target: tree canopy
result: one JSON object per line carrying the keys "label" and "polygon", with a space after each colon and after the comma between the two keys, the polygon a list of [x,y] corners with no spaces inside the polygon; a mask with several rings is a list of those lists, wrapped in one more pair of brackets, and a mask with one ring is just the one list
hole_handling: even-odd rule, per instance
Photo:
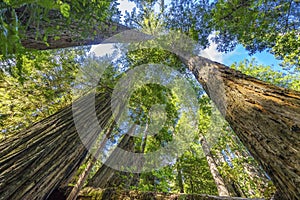
{"label": "tree canopy", "polygon": [[[174,0],[169,2],[152,0],[143,1],[133,0],[137,7],[130,12],[126,12],[123,25],[120,19],[119,2],[107,0],[44,1],[40,0],[6,0],[0,3],[0,139],[3,152],[0,168],[0,174],[5,180],[0,183],[0,194],[4,199],[31,197],[39,199],[48,197],[54,189],[77,185],[79,191],[81,186],[108,187],[131,190],[175,193],[220,195],[220,188],[225,186],[228,195],[249,198],[271,198],[277,189],[283,198],[292,199],[297,197],[298,164],[299,148],[296,144],[300,128],[298,116],[300,83],[299,68],[300,43],[299,38],[300,1],[294,0],[286,1],[202,0],[198,1]],[[281,71],[275,70],[273,66],[260,65],[254,60],[235,63],[230,68],[198,56],[212,42],[216,42],[218,50],[226,53],[235,49],[238,44],[243,45],[250,54],[266,50],[283,62]],[[153,40],[128,44],[114,43],[114,54],[100,57],[91,52],[89,45],[101,42],[117,33],[135,28],[145,36],[152,36],[160,42],[166,38],[171,41],[160,46]],[[187,61],[175,52],[166,51],[162,46],[177,46],[176,32],[191,40],[181,45],[180,52],[191,50],[194,57]],[[79,106],[89,103],[89,97],[94,90],[96,95],[94,108],[102,129],[93,129],[90,110]],[[133,154],[150,154],[164,148],[170,155],[157,153],[154,160],[130,159],[117,151],[121,148]],[[39,188],[33,181],[31,186],[42,193],[36,195],[25,182],[32,181],[26,165],[32,166],[44,188]],[[9,164],[25,162],[13,171],[26,173],[21,182],[16,181],[17,173],[9,179]],[[115,158],[119,162],[127,162],[136,165],[115,169],[109,162]],[[81,134],[75,123],[79,122],[81,127],[94,130],[93,135]],[[164,84],[150,83],[140,77],[159,77]],[[159,159],[164,160],[164,166],[142,171],[150,166],[156,166]],[[185,80],[193,94],[180,83],[180,78]],[[128,108],[125,118],[119,113],[124,107]],[[126,100],[128,89],[133,89],[126,106]],[[29,160],[13,160],[25,156],[28,151]],[[81,117],[83,121],[76,121],[75,111]],[[52,175],[50,171],[58,172],[61,166],[61,174]],[[141,66],[148,66],[147,71],[139,70]],[[90,150],[88,158],[86,148]],[[46,188],[47,182],[52,188]],[[112,110],[119,105],[120,109]],[[58,178],[52,181],[51,176]]]}

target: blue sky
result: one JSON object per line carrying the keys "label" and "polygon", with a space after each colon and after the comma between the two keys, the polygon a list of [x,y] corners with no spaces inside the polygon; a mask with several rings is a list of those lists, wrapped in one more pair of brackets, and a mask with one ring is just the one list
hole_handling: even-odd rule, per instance
{"label": "blue sky", "polygon": [[258,62],[266,65],[270,65],[279,66],[280,61],[275,59],[274,56],[266,51],[260,52],[262,53],[257,53],[251,56],[249,56],[248,52],[241,46],[243,45],[239,45],[233,52],[230,52],[227,56],[226,54],[223,56],[224,64],[231,64],[233,60],[237,62],[242,61],[246,58],[248,59],[255,58]]}
{"label": "blue sky", "polygon": [[280,62],[277,58],[276,60],[274,56],[266,51],[261,52],[250,56],[249,54],[242,45],[238,45],[235,49],[234,51],[224,54],[226,53],[218,52],[216,49],[217,44],[211,43],[210,47],[204,50],[200,55],[201,55],[215,61],[219,62],[228,66],[236,62],[244,61],[245,59],[252,60],[254,57],[258,64],[269,65],[273,68],[280,71],[281,67],[279,66]]}
{"label": "blue sky", "polygon": [[[228,66],[236,62],[244,61],[242,60],[246,59],[250,59],[255,58],[258,64],[268,65],[273,66],[274,69],[279,70],[281,69],[279,65],[280,61],[275,59],[275,57],[271,54],[265,51],[260,53],[257,53],[251,56],[248,53],[242,46],[243,45],[238,45],[236,49],[233,51],[226,54],[224,53],[218,52],[216,49],[216,45],[217,44],[211,43],[210,47],[206,49],[202,52],[199,54],[210,59],[224,64]],[[95,52],[99,56],[111,53],[113,48],[112,49],[112,45],[108,44],[102,44],[104,45],[99,44],[101,45],[96,45],[92,47],[91,51]],[[119,6],[119,10],[121,11],[122,15],[125,15],[125,11],[126,11],[130,12],[135,6],[136,5],[132,2],[127,1],[129,0],[119,0],[120,5]],[[171,1],[170,0],[166,0],[165,2],[166,4]]]}

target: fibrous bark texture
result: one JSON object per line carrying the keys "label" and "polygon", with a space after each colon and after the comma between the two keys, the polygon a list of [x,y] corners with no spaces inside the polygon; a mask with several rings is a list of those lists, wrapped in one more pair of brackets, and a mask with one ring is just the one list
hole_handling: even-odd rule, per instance
{"label": "fibrous bark texture", "polygon": [[[102,188],[115,187],[126,187],[126,185],[130,185],[134,182],[137,182],[132,180],[130,180],[136,176],[130,177],[130,172],[122,172],[112,168],[104,163],[88,183],[87,186],[94,187]],[[134,148],[134,145],[133,136],[126,134],[122,139],[118,145],[118,147],[123,149],[124,150],[133,152]],[[121,161],[122,159],[126,159],[127,158],[123,158],[118,155],[117,151],[113,151],[109,157],[107,161],[108,162],[112,162],[112,160]],[[129,177],[127,179],[121,178],[125,176]]]}
{"label": "fibrous bark texture", "polygon": [[[1,141],[0,146],[0,200],[23,199],[45,199],[56,188],[62,183],[67,181],[77,169],[85,157],[87,150],[93,143],[100,130],[90,130],[85,140],[85,145],[82,144],[82,140],[77,133],[73,118],[73,113],[75,109],[80,113],[80,109],[85,109],[82,115],[77,117],[82,118],[82,123],[78,126],[89,126],[90,122],[89,114],[94,110],[86,110],[85,101],[86,97],[77,101],[77,107],[72,109],[70,106],[36,123],[29,128],[8,139]],[[111,116],[110,103],[110,95],[107,93],[102,93],[96,96],[95,107],[99,123],[102,127],[106,126]]]}
{"label": "fibrous bark texture", "polygon": [[[74,18],[70,18],[70,21],[64,17],[62,15],[58,10],[50,10],[47,15],[48,19],[40,18],[40,21],[37,23],[33,23],[33,21],[29,21],[31,13],[28,10],[26,6],[17,9],[16,12],[22,25],[27,28],[21,32],[24,36],[21,41],[23,46],[28,49],[38,49],[36,50],[54,49],[78,46],[98,44],[102,42],[106,39],[116,34],[129,29],[125,26],[118,23],[112,22],[97,21],[92,18],[88,21],[75,20]],[[89,27],[89,30],[86,30],[86,27]],[[93,26],[89,24],[96,24]]]}
{"label": "fibrous bark texture", "polygon": [[66,200],[74,200],[76,199],[79,192],[82,188],[83,187],[85,182],[87,179],[89,174],[93,168],[100,155],[103,151],[103,149],[109,137],[110,137],[114,127],[115,123],[111,123],[113,124],[107,129],[107,134],[106,132],[105,136],[100,143],[100,144],[94,155],[91,155],[91,156],[83,172],[80,174],[78,179],[76,183],[73,187]]}
{"label": "fibrous bark texture", "polygon": [[284,194],[286,199],[297,199],[300,195],[300,98],[300,93],[268,84],[229,68],[219,63],[197,56],[186,61],[190,69],[231,126],[237,135],[250,152],[260,163],[272,179],[276,187]]}
{"label": "fibrous bark texture", "polygon": [[[201,57],[196,56],[188,59],[183,59],[183,61],[194,74],[197,79],[203,86],[207,93],[214,102],[240,139],[250,152],[259,162],[272,179],[276,187],[285,195],[287,199],[297,199],[300,195],[300,112],[300,93],[270,85],[231,69],[223,65]],[[50,46],[38,44],[30,46],[30,43],[35,41],[26,42],[22,41],[25,47],[37,49],[47,49],[60,48],[82,44],[97,43],[102,41],[88,38],[77,44],[71,42],[73,37],[69,37],[69,33],[61,37],[65,40],[57,43],[48,42]],[[103,33],[99,30],[99,39],[113,34],[116,32],[104,31]],[[175,47],[174,53],[183,56],[179,53],[184,49]],[[120,26],[119,32],[127,28]],[[179,43],[188,45],[190,44],[180,41]],[[28,39],[32,38],[28,32]]]}

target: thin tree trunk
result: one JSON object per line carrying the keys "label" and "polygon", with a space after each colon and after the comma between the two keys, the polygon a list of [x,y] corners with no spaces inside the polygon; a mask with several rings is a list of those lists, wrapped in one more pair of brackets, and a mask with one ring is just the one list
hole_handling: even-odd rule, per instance
{"label": "thin tree trunk", "polygon": [[76,199],[78,194],[82,188],[84,184],[84,183],[88,177],[89,174],[101,153],[105,145],[113,130],[114,126],[115,123],[113,123],[107,131],[106,136],[107,137],[104,137],[94,155],[91,155],[90,161],[88,163],[83,173],[79,176],[78,180],[70,193],[67,198],[67,200],[74,200]]}
{"label": "thin tree trunk", "polygon": [[[266,174],[260,167],[257,163],[251,160],[249,160],[247,161],[242,163],[244,170],[244,174],[247,174],[251,180],[250,181],[250,182],[253,181],[257,183],[258,179],[260,179],[263,185],[267,184],[269,181],[269,180],[266,175]],[[233,159],[237,159],[244,160],[242,159],[253,157],[244,149],[240,149],[234,153],[235,157],[237,157]],[[246,197],[253,196],[258,196],[264,193],[263,188],[259,188],[262,190],[258,191],[254,191],[251,187],[251,183],[246,186],[249,188],[245,189],[247,194]],[[241,141],[236,141],[238,144],[243,145],[239,142]],[[245,188],[245,184],[244,187],[242,188]],[[258,187],[260,187],[259,184]],[[244,184],[246,183],[241,183]]]}
{"label": "thin tree trunk", "polygon": [[[184,189],[183,180],[182,172],[180,168],[178,163],[177,163],[177,176],[178,184],[180,191],[180,193],[184,193]],[[177,160],[177,162],[180,162],[178,160]]]}
{"label": "thin tree trunk", "polygon": [[[102,167],[97,171],[93,178],[92,178],[88,184],[88,186],[101,188],[116,187],[126,189],[128,189],[127,186],[131,186],[136,185],[138,184],[139,176],[138,172],[133,174],[129,172],[121,172],[108,166],[104,163]],[[131,135],[135,129],[136,125],[133,125],[129,131],[129,134],[126,134],[118,145],[118,147],[123,149],[129,151],[133,152],[134,150],[135,145],[133,139]],[[139,153],[144,153],[146,145],[147,139],[148,124],[147,123],[144,131],[143,142],[142,140],[141,151],[137,152]],[[116,154],[118,153],[113,152],[108,159],[108,163],[110,159],[116,159],[118,155]],[[138,171],[140,171],[143,166],[143,162],[141,161],[142,162],[137,162]],[[127,179],[125,180],[120,176],[127,176]]]}
{"label": "thin tree trunk", "polygon": [[[104,163],[88,183],[87,186],[100,188],[115,187],[121,187],[121,183],[125,183],[129,181],[127,180],[122,180],[121,176],[123,175],[127,176],[130,172],[121,172],[117,170],[110,167]],[[134,147],[133,136],[130,135],[135,128],[134,124],[130,129],[128,134],[124,135],[122,139],[118,145],[118,147],[123,149],[124,150],[129,151],[133,151]],[[114,150],[109,157],[106,162],[110,162],[114,160],[122,160],[118,154],[118,153],[119,152]]]}
{"label": "thin tree trunk", "polygon": [[200,140],[201,142],[202,148],[208,162],[209,167],[214,180],[215,181],[218,192],[219,195],[222,196],[230,196],[230,195],[219,172],[217,168],[217,166],[211,153],[210,148],[207,142],[205,137],[203,135]]}
{"label": "thin tree trunk", "polygon": [[[73,119],[73,114],[72,107],[70,106],[36,123],[31,127],[23,131],[8,139],[1,141],[0,146],[0,200],[23,199],[44,199],[63,182],[68,182],[68,180],[78,168],[85,157],[87,153],[86,147],[92,145],[100,130],[90,130],[92,134],[87,136],[86,146],[83,145],[77,133]],[[98,120],[102,127],[106,125],[110,118],[111,114],[110,107],[110,95],[107,93],[101,93],[96,98],[96,109]],[[85,98],[77,100],[77,111],[85,107]],[[84,125],[88,125],[94,122],[89,122],[87,116],[82,116]],[[89,115],[89,111],[84,113]]]}
{"label": "thin tree trunk", "polygon": [[229,178],[230,183],[232,188],[235,193],[236,195],[237,193],[237,197],[246,197],[246,195],[240,185],[234,180],[230,180]]}
{"label": "thin tree trunk", "polygon": [[[223,180],[226,186],[226,187],[229,192],[231,196],[238,197],[246,197],[245,195],[238,184],[237,184],[234,179],[233,181],[231,177],[226,176],[222,178],[224,179]],[[224,158],[224,155],[219,152],[216,153],[219,155],[217,155],[215,159],[214,159],[217,165],[218,166],[219,166],[226,162]]]}

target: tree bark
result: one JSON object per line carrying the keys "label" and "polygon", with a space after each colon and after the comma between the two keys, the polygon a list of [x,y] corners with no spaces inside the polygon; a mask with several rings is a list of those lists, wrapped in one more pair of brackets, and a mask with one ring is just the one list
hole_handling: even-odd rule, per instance
{"label": "tree bark", "polygon": [[[210,195],[200,194],[175,194],[171,193],[149,192],[144,192],[131,190],[118,190],[114,188],[101,189],[93,188],[84,188],[86,189],[82,190],[78,198],[78,200],[90,200],[95,199],[102,200],[121,200],[125,199],[146,200],[174,200],[178,199],[193,200],[252,200],[250,199],[245,198],[229,197],[224,197]],[[254,200],[263,200],[261,199],[251,199]]]}
{"label": "tree bark", "polygon": [[[219,63],[197,56],[187,59],[183,59],[183,61],[193,73],[198,81],[202,84],[206,92],[214,102],[225,118],[243,143],[254,157],[258,160],[280,191],[285,194],[287,199],[297,199],[300,194],[300,161],[300,141],[300,93],[270,85],[229,68]],[[67,46],[63,41],[59,43],[42,47],[41,44],[30,46],[29,43],[23,42],[25,47],[39,49],[51,49],[90,43],[92,39],[88,39],[79,43],[70,43]],[[99,38],[104,38],[107,34],[99,31]],[[70,38],[66,35],[65,39],[67,44]],[[93,40],[94,45],[101,40]],[[178,54],[181,49],[177,48]]]}
{"label": "tree bark", "polygon": [[204,153],[208,162],[209,167],[214,180],[215,181],[219,196],[230,196],[230,195],[220,174],[217,168],[217,166],[211,153],[210,148],[204,136],[202,136],[202,137],[200,140],[202,147]]}
{"label": "tree bark", "polygon": [[[68,182],[68,180],[78,168],[85,157],[87,153],[86,147],[92,145],[100,130],[90,130],[92,134],[87,136],[86,146],[83,145],[77,133],[73,119],[72,107],[70,106],[36,123],[29,128],[17,134],[13,137],[6,139],[0,142],[0,200],[23,199],[44,199],[48,197],[54,189],[64,182]],[[98,120],[102,127],[106,126],[111,116],[110,106],[110,95],[107,93],[101,93],[96,98],[96,109]],[[76,111],[85,108],[85,98],[78,100]],[[89,120],[84,120],[82,126],[90,124]],[[89,112],[85,112],[86,116],[80,116],[84,119],[88,119]]]}
{"label": "tree bark", "polygon": [[[93,18],[89,19],[92,21],[81,21],[71,18],[67,19],[57,10],[50,10],[47,15],[48,20],[41,18],[37,24],[34,24],[28,21],[30,18],[30,14],[31,14],[25,6],[15,9],[22,26],[27,28],[21,34],[25,36],[20,40],[23,46],[28,49],[32,49],[41,50],[63,48],[78,46],[98,44],[102,42],[106,39],[116,34],[129,29],[125,26],[118,23],[112,22],[103,22],[97,21]],[[67,23],[68,19],[71,21]],[[94,26],[89,24],[96,24]]]}
{"label": "tree bark", "polygon": [[[117,170],[112,168],[104,163],[88,183],[87,186],[92,187],[102,188],[115,187],[123,188],[124,190],[124,185],[130,185],[132,181],[130,179],[130,173],[128,172],[121,172]],[[133,152],[134,150],[134,140],[133,142],[134,137],[130,135],[130,134],[133,130],[134,132],[135,126],[130,127],[129,134],[125,134],[122,139],[118,145],[118,147],[124,150]],[[113,151],[107,160],[107,162],[109,162],[113,160],[121,160],[123,159],[119,156],[117,151]],[[127,176],[128,180],[123,180],[122,176]]]}
{"label": "tree bark", "polygon": [[297,199],[300,194],[300,160],[300,93],[295,91],[285,89],[268,84],[229,68],[219,63],[198,56],[190,58],[186,63],[197,79],[202,85],[209,96],[214,102],[222,114],[231,126],[234,131],[249,151],[259,162],[272,179],[276,187],[284,194],[286,199]]}
{"label": "tree bark", "polygon": [[[178,163],[177,163],[177,175],[178,185],[180,192],[180,193],[184,193],[184,188],[183,179],[182,172],[180,168]],[[177,160],[177,162],[180,162],[178,160]]]}
{"label": "tree bark", "polygon": [[91,155],[91,157],[85,169],[80,175],[75,185],[72,189],[66,200],[75,200],[76,198],[83,186],[85,181],[87,180],[88,176],[92,169],[98,158],[102,152],[105,145],[113,130],[115,123],[113,123],[108,129],[106,135],[105,133],[106,137],[104,138],[103,138],[98,148],[95,153],[95,155]]}
{"label": "tree bark", "polygon": [[[63,29],[59,31],[59,34],[54,35],[50,35],[47,37],[47,41],[39,40],[36,39],[36,29],[32,27],[27,30],[25,34],[27,36],[21,42],[24,47],[28,49],[44,50],[49,49],[54,49],[72,47],[76,46],[91,45],[99,44],[110,37],[123,31],[128,30],[128,28],[122,25],[113,22],[107,23],[102,22],[98,25],[100,26],[96,28],[92,32],[88,32],[89,34],[82,39],[78,32],[71,32],[72,29]],[[56,20],[51,22],[54,27],[60,24],[64,28],[63,22],[62,24],[59,20],[56,24]],[[99,34],[93,35],[94,31]],[[72,25],[75,27],[76,27],[76,25]]]}

